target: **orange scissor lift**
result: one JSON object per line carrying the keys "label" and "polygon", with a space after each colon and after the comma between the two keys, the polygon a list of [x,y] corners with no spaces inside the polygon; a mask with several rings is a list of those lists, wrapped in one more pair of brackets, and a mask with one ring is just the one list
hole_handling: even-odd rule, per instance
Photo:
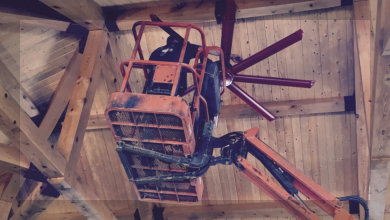
{"label": "orange scissor lift", "polygon": [[[106,116],[117,144],[117,150],[130,181],[134,184],[139,199],[149,201],[188,203],[198,202],[202,199],[203,187],[202,175],[207,172],[209,167],[218,164],[235,164],[242,174],[299,219],[320,219],[302,200],[299,195],[303,194],[316,205],[337,220],[354,219],[342,206],[340,200],[332,195],[298,170],[285,159],[257,138],[258,128],[253,128],[244,132],[233,132],[218,138],[212,137],[212,133],[216,119],[212,117],[212,105],[220,106],[220,98],[229,80],[229,74],[225,64],[224,51],[218,47],[207,47],[203,31],[197,25],[166,22],[141,21],[134,24],[133,33],[136,42],[130,59],[121,63],[120,69],[124,78],[120,91],[111,95],[106,111]],[[173,62],[144,60],[140,44],[144,31],[147,26],[158,26],[177,37],[182,43],[179,61]],[[192,66],[183,62],[189,36],[191,30],[199,32],[202,43]],[[154,90],[146,90],[142,93],[133,93],[129,83],[130,73],[135,69],[143,70],[145,79],[154,86]],[[184,70],[192,75],[193,85],[189,86],[184,94],[178,94],[177,89]],[[275,180],[269,177],[245,159],[249,152],[256,158],[269,170]],[[208,55],[211,50],[219,51],[220,57],[219,62],[209,62]],[[186,32],[183,39],[173,33],[171,27],[184,28]],[[217,98],[208,96],[213,91],[212,84],[218,88]],[[192,100],[189,104],[183,99],[183,95],[190,95]],[[214,149],[221,149],[218,156],[213,155]],[[139,59],[135,59],[138,53]]]}

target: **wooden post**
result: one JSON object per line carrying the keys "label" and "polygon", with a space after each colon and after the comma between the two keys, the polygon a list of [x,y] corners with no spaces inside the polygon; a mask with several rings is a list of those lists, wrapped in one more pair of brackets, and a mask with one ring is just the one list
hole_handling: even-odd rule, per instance
{"label": "wooden post", "polygon": [[371,130],[371,171],[369,197],[369,206],[371,215],[371,219],[384,219],[387,192],[389,183],[390,159],[390,114],[388,106],[390,101],[390,56],[382,56],[382,43],[384,39],[384,34],[389,28],[388,13],[390,9],[390,2],[386,0],[378,0],[377,7],[370,11],[376,13],[371,15],[377,21],[373,25],[375,29],[374,47],[372,52],[373,76],[373,100],[371,116],[372,123]]}

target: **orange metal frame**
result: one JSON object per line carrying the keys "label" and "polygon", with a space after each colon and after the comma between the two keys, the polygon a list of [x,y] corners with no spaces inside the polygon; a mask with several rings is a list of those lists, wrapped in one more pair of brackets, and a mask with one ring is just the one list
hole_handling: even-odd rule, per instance
{"label": "orange metal frame", "polygon": [[[249,142],[274,162],[287,173],[294,177],[293,185],[302,193],[328,214],[334,217],[335,220],[353,220],[354,218],[342,206],[341,202],[335,197],[325,190],[311,179],[306,176],[280,155],[269,147],[263,142],[257,138],[258,128],[253,128],[244,132],[245,140]],[[320,219],[316,214],[303,205],[296,199],[288,193],[278,184],[272,180],[244,158],[240,156],[238,158],[238,163],[244,168],[241,171],[251,182],[268,194],[273,199],[279,202],[292,214],[303,220]]]}
{"label": "orange metal frame", "polygon": [[[111,130],[116,141],[133,141],[162,144],[164,149],[164,145],[181,145],[183,155],[174,155],[178,156],[191,155],[195,149],[195,141],[193,129],[193,125],[197,114],[199,115],[199,106],[201,102],[204,106],[205,114],[208,121],[209,116],[207,110],[207,102],[201,95],[201,90],[205,73],[207,58],[210,50],[219,50],[222,64],[222,79],[225,80],[225,69],[223,52],[221,48],[217,47],[206,47],[205,36],[201,28],[196,25],[166,22],[160,22],[140,21],[135,23],[132,30],[136,42],[130,58],[120,64],[120,70],[123,77],[123,81],[120,91],[111,94],[109,104],[106,110],[106,117],[110,124]],[[146,26],[174,27],[185,28],[186,30],[180,57],[178,62],[155,61],[145,60],[140,45],[141,39]],[[145,79],[148,80],[148,72],[146,67],[155,66],[153,79],[149,79],[155,82],[172,84],[171,92],[169,96],[163,95],[153,95],[133,93],[129,81],[132,69],[143,69]],[[196,188],[195,192],[179,192],[175,186],[175,191],[163,191],[159,188],[153,189],[142,189],[133,184],[136,190],[138,197],[143,200],[160,201],[168,202],[173,200],[168,200],[162,199],[163,195],[176,196],[178,201],[183,202],[179,197],[188,196],[197,197],[199,202],[203,193],[203,181],[201,177],[189,181]],[[115,126],[133,127],[137,128],[141,127],[158,129],[162,140],[143,140],[139,137],[135,136],[130,137],[118,135],[115,130]],[[186,94],[194,91],[193,108],[193,112],[181,97],[176,97],[175,94],[182,68],[192,75],[194,85],[187,89]],[[182,62],[188,42],[189,35],[191,29],[195,29],[200,33],[202,45],[195,58],[194,66]],[[140,123],[135,121],[135,113],[139,112],[154,116],[156,123],[158,120],[156,114],[165,115],[169,115],[180,119],[182,126],[171,126],[158,124]],[[164,140],[161,134],[161,129],[174,129],[183,131],[185,135],[185,143],[180,141]],[[126,121],[126,118],[119,121],[112,120],[110,117],[110,112],[120,112],[131,117],[134,121]],[[140,193],[145,193],[158,194],[158,199],[143,198]],[[185,170],[170,169],[162,169],[158,167],[151,168],[156,171],[185,172]],[[146,167],[138,167],[130,164],[130,169],[136,168],[143,169],[149,169]],[[201,64],[199,60],[201,54],[204,54]],[[136,27],[140,26],[138,33]],[[135,59],[138,53],[139,59]]]}

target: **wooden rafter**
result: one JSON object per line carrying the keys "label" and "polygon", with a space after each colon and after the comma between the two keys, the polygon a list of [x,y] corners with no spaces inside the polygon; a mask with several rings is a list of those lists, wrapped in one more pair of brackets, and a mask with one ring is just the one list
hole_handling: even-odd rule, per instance
{"label": "wooden rafter", "polygon": [[390,86],[389,82],[390,78],[390,56],[382,56],[383,42],[385,37],[384,33],[389,30],[388,21],[388,12],[390,9],[390,2],[385,0],[379,0],[376,7],[370,10],[376,14],[371,14],[375,19],[377,23],[373,23],[375,34],[373,51],[371,55],[372,62],[373,84],[373,100],[371,116],[372,123],[371,130],[371,166],[369,198],[369,206],[372,219],[384,219],[385,206],[386,202],[386,195],[388,190],[390,165],[390,125],[389,108],[388,108],[390,97]]}
{"label": "wooden rafter", "polygon": [[[291,215],[283,209],[277,201],[256,201],[241,203],[230,203],[225,201],[225,203],[215,204],[204,204],[196,206],[183,206],[179,207],[174,205],[168,205],[164,207],[163,212],[164,219],[200,219],[204,218],[209,219],[215,219],[219,218],[224,219],[231,219],[240,218],[245,219],[245,217],[253,217],[256,219],[272,219],[276,218],[287,219],[291,218]],[[324,219],[328,219],[325,213],[319,210],[321,209],[315,206],[312,202],[308,201],[308,205],[313,208],[320,217]],[[344,207],[348,207],[348,204],[343,204]]]}
{"label": "wooden rafter", "polygon": [[73,204],[88,218],[99,219],[115,219],[115,217],[99,198],[93,192],[90,188],[86,188],[82,186],[75,180],[76,176],[76,170],[83,141],[85,130],[88,120],[94,96],[98,85],[102,79],[101,68],[101,60],[106,49],[108,39],[105,31],[99,30],[95,31],[90,31],[88,37],[86,45],[80,62],[77,80],[73,88],[62,129],[58,143],[58,149],[68,160],[64,177],[57,178],[49,180],[65,197],[74,202]]}
{"label": "wooden rafter", "polygon": [[68,103],[72,94],[70,91],[73,87],[75,83],[77,77],[82,55],[76,50],[74,55],[71,59],[52,97],[50,103],[48,110],[46,114],[39,127],[39,128],[46,138],[49,137],[54,128]]}
{"label": "wooden rafter", "polygon": [[8,215],[12,205],[12,203],[3,201],[0,200],[0,219],[7,219],[8,217]]}
{"label": "wooden rafter", "polygon": [[[48,113],[39,128],[38,128],[24,112],[20,111],[20,106],[13,98],[8,91],[0,85],[0,92],[1,96],[0,101],[0,131],[6,135],[12,142],[13,145],[20,145],[20,149],[35,166],[46,176],[50,179],[54,178],[58,178],[62,179],[61,184],[55,184],[60,192],[64,194],[68,199],[78,201],[73,204],[84,214],[95,219],[115,219],[115,217],[111,212],[98,197],[73,180],[75,169],[79,158],[79,154],[93,99],[97,86],[103,77],[101,73],[101,60],[106,49],[107,43],[106,31],[99,30],[97,31],[90,31],[84,51],[82,56],[76,52],[60,83],[52,100]],[[27,214],[28,218],[36,218],[50,203],[54,199],[41,195],[37,188],[28,201],[23,203],[22,207],[16,210],[14,218],[18,218]],[[55,148],[47,139],[69,99],[70,99],[69,106],[58,143],[58,148]]]}
{"label": "wooden rafter", "polygon": [[[141,20],[150,20],[149,14],[153,13],[158,15],[163,21],[169,21],[196,23],[210,21],[215,21],[214,8],[214,1],[204,1],[200,4],[197,2],[188,3],[178,9],[175,4],[168,6],[149,8],[137,10],[132,10],[125,13],[118,17],[116,24],[120,30],[129,30],[136,21]],[[336,7],[341,5],[341,0],[280,0],[272,1],[240,0],[235,0],[238,7],[236,15],[236,19],[271,15],[307,11],[327,8]]]}
{"label": "wooden rafter", "polygon": [[1,86],[0,87],[0,130],[12,140],[15,146],[19,146],[24,155],[39,168],[41,172],[50,177],[56,177],[64,175],[66,162],[64,157],[57,151],[51,148],[51,145],[48,140],[42,138],[42,135],[38,128],[25,112],[20,110],[20,107],[14,99],[10,96],[8,91]]}
{"label": "wooden rafter", "polygon": [[105,31],[90,31],[85,49],[81,61],[75,86],[74,86],[71,97],[63,124],[62,131],[59,138],[58,150],[68,159],[73,155],[72,160],[70,164],[78,160],[79,151],[82,145],[83,139],[93,100],[94,95],[98,84],[101,80],[102,77],[101,72],[101,60],[107,45],[107,37]]}
{"label": "wooden rafter", "polygon": [[[314,99],[295,100],[275,102],[266,102],[261,104],[278,117],[294,116],[305,115],[322,114],[327,113],[344,113],[346,109],[345,97],[336,97],[332,98]],[[254,117],[258,116],[260,115],[249,106],[245,104],[235,104],[233,105],[227,105],[222,107],[220,113],[220,118],[228,119],[226,118]],[[104,115],[92,115],[88,123],[87,130],[100,129],[110,128],[109,127]]]}
{"label": "wooden rafter", "polygon": [[73,21],[90,30],[96,30],[103,29],[104,25],[104,19],[101,8],[97,3],[92,0],[63,1],[61,0],[40,0],[40,1],[61,14]]}
{"label": "wooden rafter", "polygon": [[22,172],[28,169],[30,164],[30,162],[19,150],[16,146],[11,146],[3,144],[0,144],[0,167],[14,172],[17,173]]}
{"label": "wooden rafter", "polygon": [[[11,210],[14,201],[19,191],[19,189],[24,181],[24,178],[19,175],[20,174],[10,172],[3,175],[2,176],[0,182],[0,219],[7,219]],[[2,179],[5,175],[6,179]],[[1,189],[3,185],[4,189]]]}
{"label": "wooden rafter", "polygon": [[71,23],[66,21],[55,20],[44,15],[13,7],[6,7],[7,2],[0,7],[0,22],[3,23],[13,23],[22,21],[23,22],[36,26],[48,28],[60,31],[65,31]]}
{"label": "wooden rafter", "polygon": [[[370,156],[368,126],[367,112],[365,98],[363,84],[363,74],[370,74],[370,72],[363,72],[361,68],[361,63],[369,67],[369,60],[363,59],[366,57],[361,56],[364,52],[369,53],[369,51],[363,51],[364,47],[362,46],[362,42],[358,42],[358,32],[361,37],[368,37],[368,40],[370,35],[369,30],[361,29],[361,23],[355,20],[354,24],[354,30],[355,34],[354,41],[354,49],[355,79],[355,85],[356,107],[356,113],[358,117],[356,117],[356,140],[357,148],[358,164],[357,164],[359,172],[358,173],[358,180],[359,196],[367,200],[368,198],[369,173],[370,165]],[[354,7],[359,7],[355,5]]]}

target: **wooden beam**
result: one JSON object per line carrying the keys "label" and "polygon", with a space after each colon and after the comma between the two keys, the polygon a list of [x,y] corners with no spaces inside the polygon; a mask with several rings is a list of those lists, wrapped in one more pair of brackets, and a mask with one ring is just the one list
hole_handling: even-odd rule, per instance
{"label": "wooden beam", "polygon": [[390,159],[390,125],[389,108],[387,107],[390,103],[390,56],[382,56],[383,43],[384,39],[384,30],[388,25],[387,15],[390,10],[390,2],[386,0],[378,0],[376,9],[371,10],[372,17],[376,18],[375,29],[374,46],[372,56],[373,72],[373,102],[371,116],[372,123],[371,130],[371,170],[369,196],[369,206],[372,219],[384,219],[386,196],[389,183]]}
{"label": "wooden beam", "polygon": [[[359,196],[368,201],[368,191],[370,168],[370,156],[369,137],[368,132],[369,130],[367,125],[368,123],[366,111],[366,105],[364,93],[363,84],[363,73],[361,70],[361,63],[364,62],[368,69],[370,64],[369,60],[360,59],[360,57],[364,52],[360,53],[360,46],[362,46],[358,40],[357,34],[358,28],[358,21],[355,20],[354,24],[354,54],[355,76],[355,85],[356,107],[356,144],[358,174],[358,184]],[[371,35],[367,29],[368,33],[363,33],[359,30],[361,35],[366,34]],[[369,53],[369,51],[364,51]]]}
{"label": "wooden beam", "polygon": [[[190,206],[164,205],[164,209],[163,213],[164,219],[204,219],[202,218],[211,219],[243,219],[247,218],[252,219],[288,219],[292,216],[276,201],[269,201],[261,201],[243,202],[234,203],[227,201],[220,202],[219,204],[205,204],[194,206]],[[308,200],[307,202],[322,219],[328,219],[326,213],[320,210],[320,208]],[[344,207],[348,206],[347,204],[343,204]]]}
{"label": "wooden beam", "polygon": [[67,162],[69,165],[78,161],[80,151],[92,104],[98,83],[100,82],[102,77],[101,68],[101,62],[102,56],[105,51],[107,44],[107,39],[106,32],[100,30],[96,31],[90,31],[80,65],[77,78],[67,110],[61,133],[58,142],[58,149],[68,160],[73,155],[72,161]]}
{"label": "wooden beam", "polygon": [[384,47],[382,55],[385,56],[386,56],[390,55],[390,36],[387,36],[384,41]]}
{"label": "wooden beam", "polygon": [[358,51],[354,54],[358,53],[358,60],[355,61],[359,64],[360,77],[362,81],[362,85],[365,111],[366,115],[367,124],[367,128],[370,132],[371,118],[371,111],[372,89],[371,85],[372,83],[372,75],[370,67],[371,60],[370,56],[371,48],[371,44],[366,42],[370,42],[370,24],[371,26],[370,17],[370,11],[368,1],[359,1],[354,3],[353,9],[354,11],[354,25],[356,34],[354,38],[357,42],[357,47]]}
{"label": "wooden beam", "polygon": [[33,102],[29,97],[27,93],[4,63],[0,60],[0,84],[4,89],[8,90],[10,96],[15,100],[16,100],[23,110],[27,113],[29,117],[33,117],[38,115],[39,113],[38,109],[36,107]]}
{"label": "wooden beam", "polygon": [[72,24],[69,22],[61,21],[57,20],[45,19],[31,19],[27,20],[21,20],[21,21],[23,24],[23,26],[30,26],[40,28],[46,28],[61,31],[67,31],[69,27]]}
{"label": "wooden beam", "polygon": [[118,66],[120,65],[115,62],[113,55],[114,52],[111,45],[111,41],[112,35],[111,37],[109,32],[109,42],[102,65],[103,65],[104,77],[108,92],[111,94],[111,93],[116,92],[120,90],[121,83],[121,79],[124,77],[120,74]]}
{"label": "wooden beam", "polygon": [[3,192],[0,198],[0,200],[9,202],[13,202],[15,200],[20,188],[22,188],[21,187],[25,180],[24,177],[23,177],[17,173],[10,173],[12,174],[8,182],[8,185]]}
{"label": "wooden beam", "polygon": [[[380,31],[383,31],[383,49],[382,56],[386,56],[390,55],[390,26],[388,24],[381,27],[384,28]],[[390,13],[385,13],[385,14],[381,16],[383,16],[382,21],[387,21],[387,23],[390,19]]]}
{"label": "wooden beam", "polygon": [[29,24],[40,27],[49,28],[55,30],[62,31],[66,31],[70,24],[70,22],[58,20],[55,20],[46,16],[42,14],[35,13],[21,9],[20,9],[13,7],[5,7],[3,4],[1,8],[0,6],[0,22],[3,23],[17,23],[22,22],[26,24]]}
{"label": "wooden beam", "polygon": [[39,0],[39,1],[73,21],[90,30],[98,30],[103,29],[104,25],[104,19],[101,8],[95,1],[91,0],[64,1],[62,0]]}
{"label": "wooden beam", "polygon": [[68,160],[64,178],[52,180],[52,182],[62,194],[72,202],[87,218],[96,219],[115,219],[114,216],[104,204],[91,190],[89,186],[79,185],[77,178],[77,165],[79,161],[81,148],[83,144],[84,135],[97,86],[103,80],[102,71],[102,59],[106,50],[108,40],[106,32],[101,30],[90,31],[82,57],[75,86],[74,86],[68,107],[60,136],[58,142],[58,149]]}
{"label": "wooden beam", "polygon": [[[163,21],[171,21],[191,23],[198,23],[202,22],[215,21],[214,8],[214,1],[203,1],[201,4],[197,2],[191,2],[184,4],[182,8],[177,8],[175,4],[168,6],[161,6],[137,10],[133,10],[126,12],[119,16],[116,23],[120,31],[121,30],[130,30],[135,22],[141,20],[150,20],[149,14],[153,13],[158,15]],[[245,0],[235,0],[238,7],[236,15],[237,19],[272,15],[290,13],[314,10],[327,8],[336,7],[341,5],[341,0],[283,0],[267,1]]]}
{"label": "wooden beam", "polygon": [[48,138],[52,132],[69,101],[72,94],[71,91],[75,83],[77,77],[82,55],[76,50],[67,67],[63,74],[61,79],[51,99],[49,107],[46,114],[39,127],[41,131],[45,138]]}
{"label": "wooden beam", "polygon": [[55,199],[54,197],[46,196],[41,194],[41,188],[43,183],[38,183],[32,191],[17,210],[13,210],[14,212],[11,218],[9,219],[14,220],[26,219],[30,220],[37,219],[38,217]]}
{"label": "wooden beam", "polygon": [[1,201],[0,199],[0,219],[4,219],[4,220],[8,219],[8,218],[12,204],[11,202]]}
{"label": "wooden beam", "polygon": [[30,161],[21,153],[17,147],[3,144],[0,144],[0,167],[7,169],[13,172],[18,173],[22,172],[28,169],[30,165]]}
{"label": "wooden beam", "polygon": [[[295,100],[275,102],[266,102],[261,104],[275,115],[278,117],[319,114],[330,113],[341,113],[346,111],[345,101],[345,97],[333,97],[335,98],[312,99]],[[229,118],[236,117],[242,118],[249,117],[258,116],[260,115],[249,106],[245,104],[236,104],[230,105],[222,106],[220,113],[220,118]],[[91,115],[86,130],[104,129],[108,129],[109,125],[106,120],[104,115]]]}
{"label": "wooden beam", "polygon": [[108,129],[109,127],[109,125],[105,117],[105,115],[91,115],[86,129],[89,130],[104,129]]}
{"label": "wooden beam", "polygon": [[[383,41],[383,35],[377,30],[376,39],[374,65],[374,72],[373,70],[374,78],[373,87],[374,91],[373,95],[374,99],[373,101],[372,122],[371,136],[372,142],[372,157],[390,157],[390,124],[389,109],[385,107],[389,104],[390,88],[390,57],[386,56],[381,56],[380,51],[380,46]],[[390,10],[390,2],[386,1],[378,1],[378,9],[377,22],[379,23],[376,29],[379,30],[383,30],[382,27],[388,25],[388,21],[382,19],[380,12],[387,14],[386,10]]]}
{"label": "wooden beam", "polygon": [[[21,186],[21,184],[24,180],[24,178],[19,175],[20,174],[10,172],[5,174],[0,177],[0,179],[3,179],[3,177],[7,177],[4,180],[0,180],[0,219],[8,219],[12,206],[14,200],[15,200],[16,196],[18,193]],[[4,188],[2,190],[2,184]],[[6,218],[3,217],[5,216]]]}
{"label": "wooden beam", "polygon": [[388,180],[390,176],[389,174],[390,164],[389,159],[385,160],[371,160],[370,184],[369,195],[369,199],[368,203],[370,212],[370,219],[384,219],[388,186]]}
{"label": "wooden beam", "polygon": [[[261,103],[262,105],[278,117],[315,114],[345,112],[346,107],[345,104],[344,97],[333,97],[335,98],[311,99],[296,100],[273,102],[269,102]],[[238,104],[232,105],[222,106],[220,114],[220,118],[243,117],[257,116],[260,115],[256,112],[249,106],[245,104]]]}
{"label": "wooden beam", "polygon": [[116,218],[114,215],[107,207],[104,203],[104,200],[100,200],[93,191],[91,187],[90,187],[73,182],[71,186],[67,181],[66,178],[53,178],[48,181],[56,188],[60,191],[63,196],[70,200],[75,207],[88,219],[105,220],[115,220]]}
{"label": "wooden beam", "polygon": [[23,22],[23,24],[27,24],[38,27],[49,28],[55,30],[62,31],[66,31],[71,23],[66,21],[56,20],[53,19],[46,16],[42,14],[33,13],[25,10],[18,9],[14,7],[4,7],[4,4],[0,9],[0,22],[3,23],[16,23]]}
{"label": "wooden beam", "polygon": [[66,162],[64,157],[59,152],[52,148],[50,143],[46,139],[42,138],[42,135],[34,123],[24,111],[21,111],[19,106],[15,100],[8,94],[10,93],[0,85],[0,130],[12,140],[14,146],[20,146],[20,151],[44,174],[49,177],[56,177],[64,175]]}
{"label": "wooden beam", "polygon": [[11,172],[6,172],[1,174],[0,175],[0,198],[2,197],[3,193],[9,184],[9,182],[13,175]]}

